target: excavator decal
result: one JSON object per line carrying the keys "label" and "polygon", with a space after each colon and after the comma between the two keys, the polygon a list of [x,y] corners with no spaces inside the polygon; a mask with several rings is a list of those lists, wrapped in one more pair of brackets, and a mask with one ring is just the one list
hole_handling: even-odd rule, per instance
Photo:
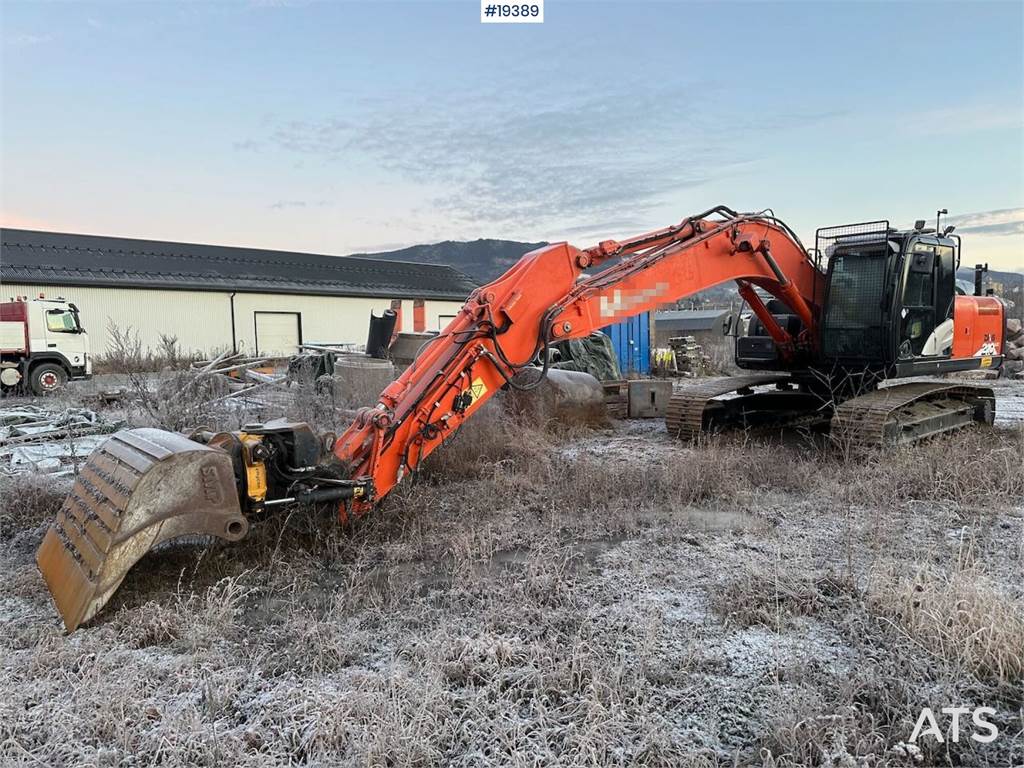
{"label": "excavator decal", "polygon": [[486,385],[481,378],[477,378],[473,382],[470,388],[467,390],[470,396],[470,406],[479,399],[483,398],[487,391]]}

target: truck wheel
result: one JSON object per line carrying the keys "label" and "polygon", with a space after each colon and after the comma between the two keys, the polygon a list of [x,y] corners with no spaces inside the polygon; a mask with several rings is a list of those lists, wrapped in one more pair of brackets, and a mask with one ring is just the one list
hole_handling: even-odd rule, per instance
{"label": "truck wheel", "polygon": [[69,378],[64,368],[59,365],[51,363],[45,363],[34,367],[30,375],[30,385],[34,395],[41,396],[52,394],[63,388]]}

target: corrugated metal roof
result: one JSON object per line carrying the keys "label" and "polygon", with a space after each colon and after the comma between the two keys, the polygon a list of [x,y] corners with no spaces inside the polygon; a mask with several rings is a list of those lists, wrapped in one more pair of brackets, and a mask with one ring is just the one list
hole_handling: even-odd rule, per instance
{"label": "corrugated metal roof", "polygon": [[715,328],[716,322],[725,315],[729,313],[729,309],[712,309],[708,310],[670,310],[655,312],[655,319],[656,328],[679,330],[710,330]]}
{"label": "corrugated metal roof", "polygon": [[0,277],[4,282],[86,286],[113,286],[168,289],[255,292],[463,300],[477,285],[473,279],[451,266],[246,248],[158,241],[0,228]]}

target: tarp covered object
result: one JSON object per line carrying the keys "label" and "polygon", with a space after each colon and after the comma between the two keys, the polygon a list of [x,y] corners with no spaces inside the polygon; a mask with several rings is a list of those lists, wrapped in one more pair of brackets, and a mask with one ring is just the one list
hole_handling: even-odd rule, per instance
{"label": "tarp covered object", "polygon": [[567,370],[582,371],[590,374],[600,381],[612,381],[621,380],[622,376],[617,357],[610,338],[601,332],[595,332],[586,337],[558,342],[551,347],[558,352],[558,359],[551,367]]}

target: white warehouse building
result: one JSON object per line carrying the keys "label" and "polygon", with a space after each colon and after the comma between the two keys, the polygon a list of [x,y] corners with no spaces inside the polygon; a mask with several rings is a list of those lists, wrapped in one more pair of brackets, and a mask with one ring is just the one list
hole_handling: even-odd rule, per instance
{"label": "white warehouse building", "polygon": [[230,349],[253,355],[290,355],[302,344],[365,344],[371,311],[378,315],[391,307],[400,308],[399,331],[438,331],[456,314],[476,284],[470,277],[450,266],[254,249],[0,228],[0,301],[16,296],[63,298],[77,305],[94,355],[103,356],[108,348],[110,327],[137,333],[144,348],[159,349],[161,334],[176,337],[181,351],[205,354]]}

